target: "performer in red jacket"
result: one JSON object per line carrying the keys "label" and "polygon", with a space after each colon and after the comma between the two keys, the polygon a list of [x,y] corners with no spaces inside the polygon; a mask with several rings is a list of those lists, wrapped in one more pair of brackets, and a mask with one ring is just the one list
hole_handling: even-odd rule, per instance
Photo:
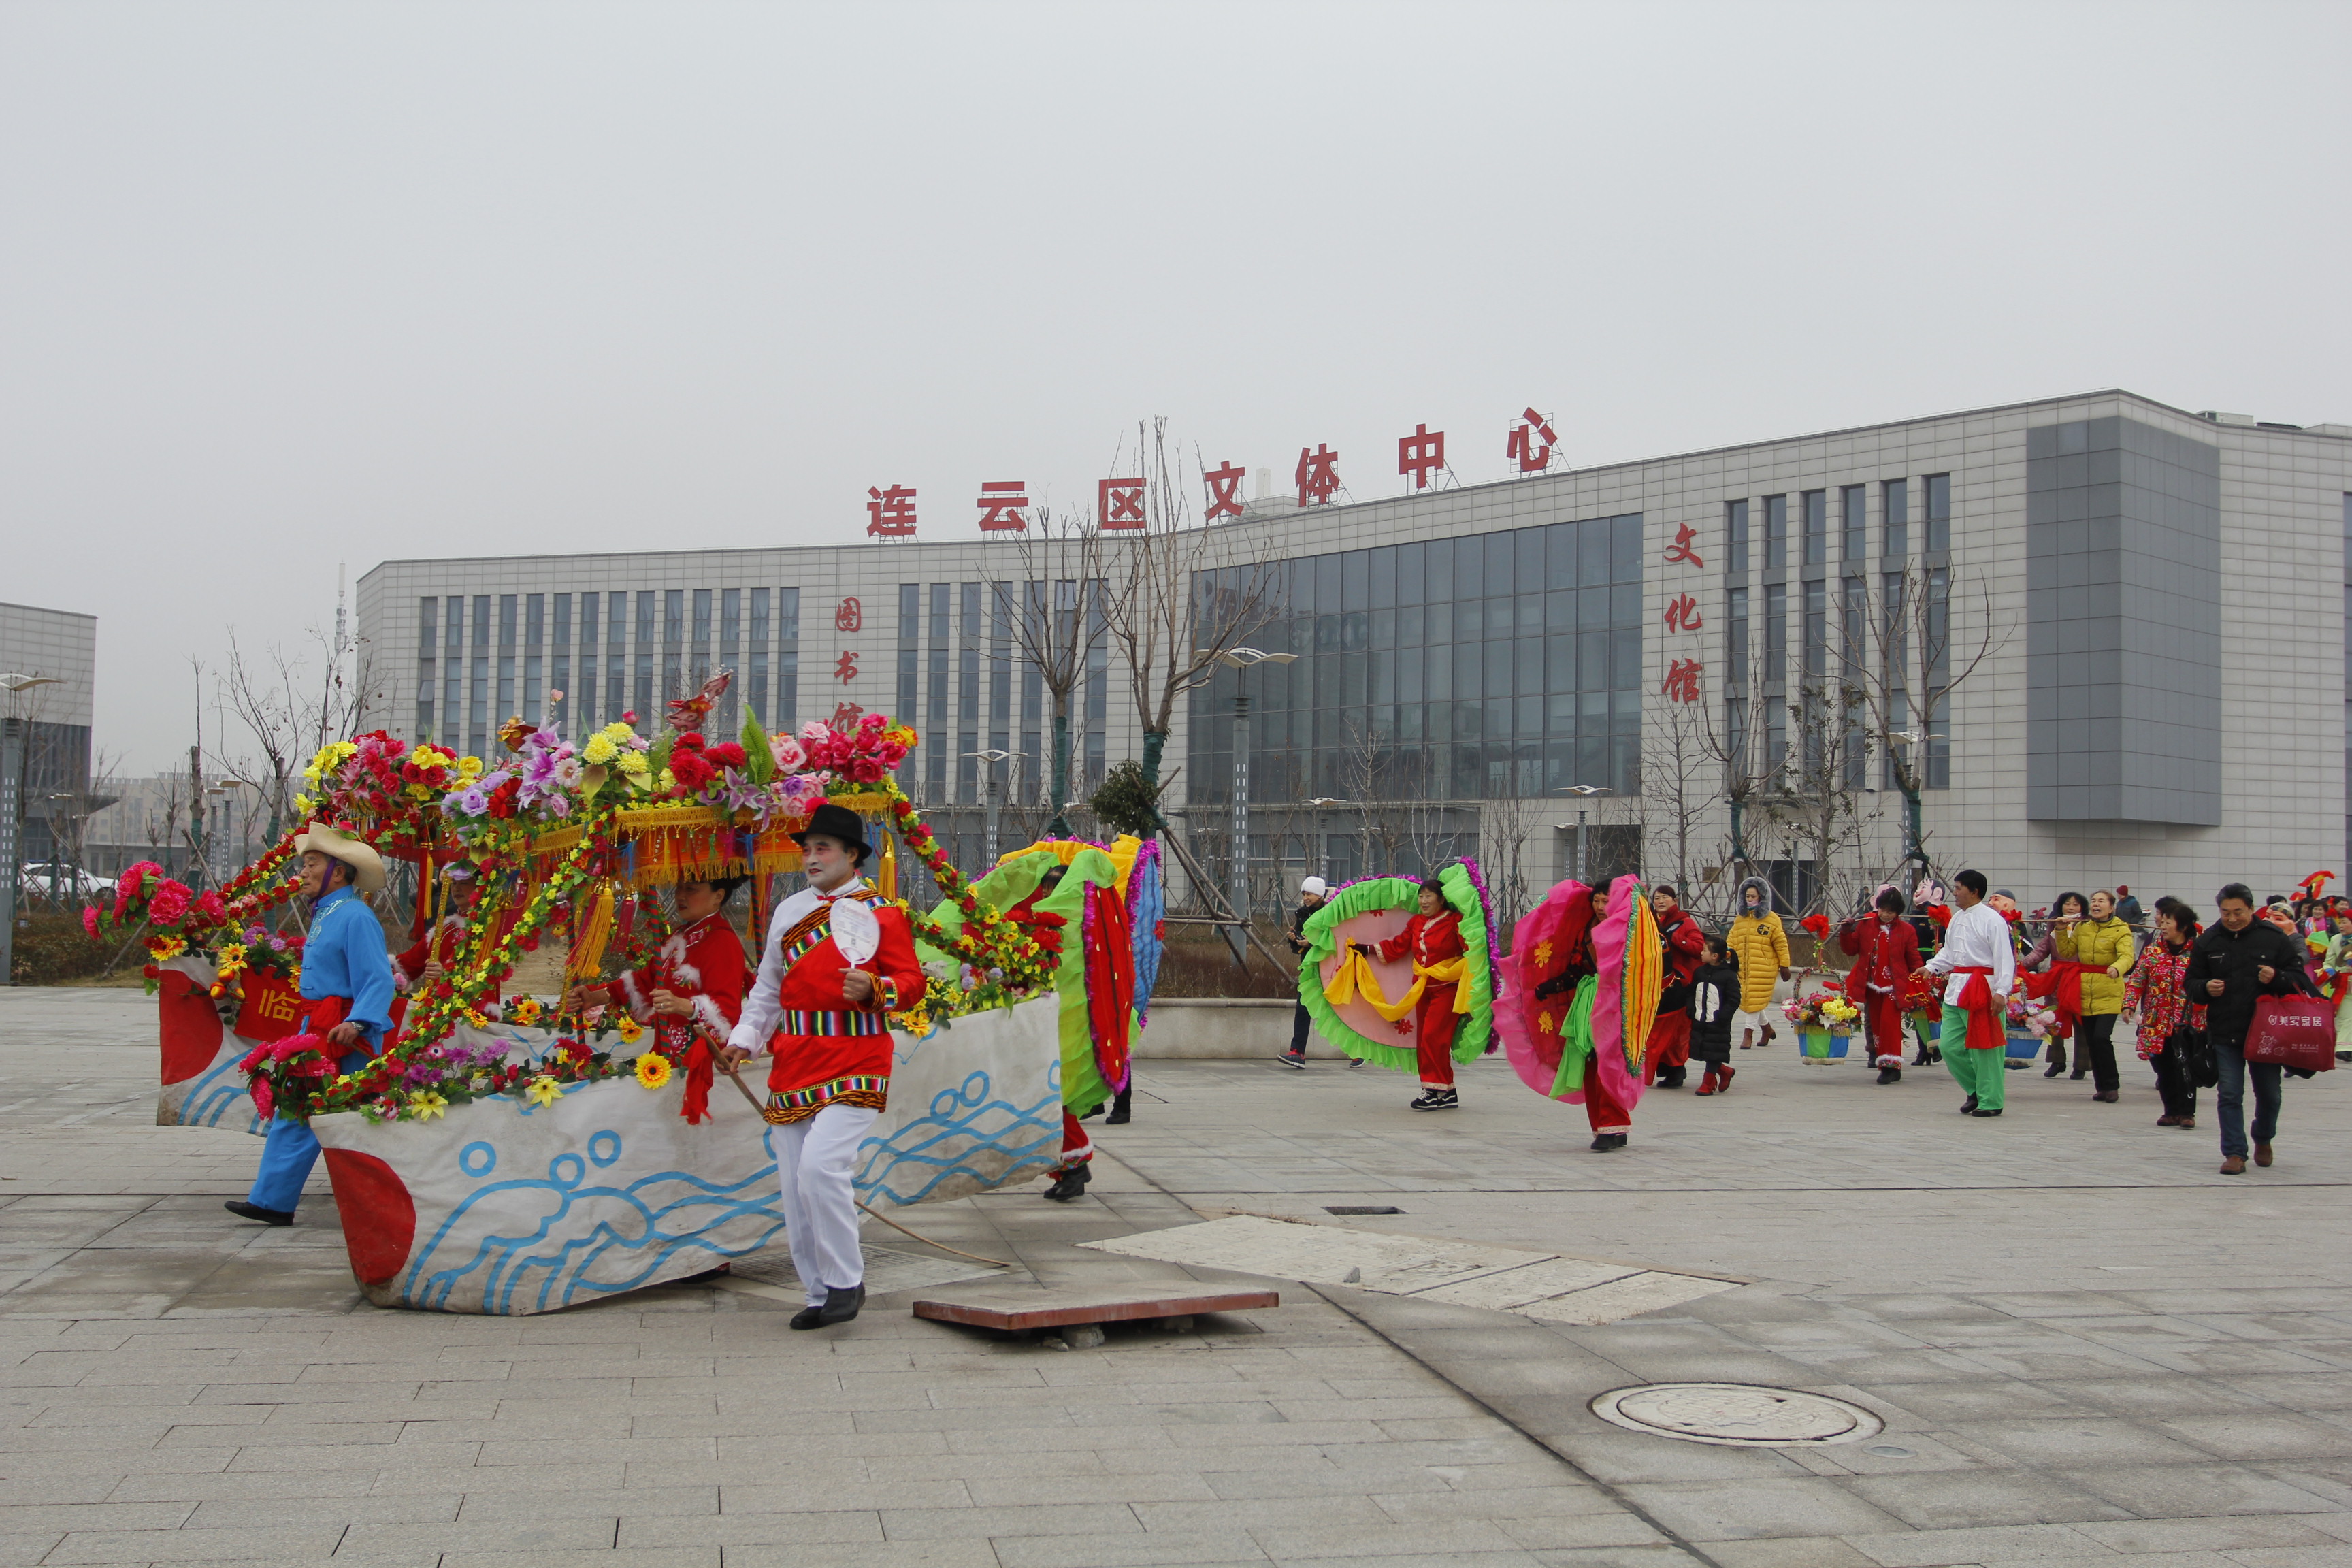
{"label": "performer in red jacket", "polygon": [[[456,963],[472,920],[480,888],[470,863],[456,859],[441,868],[442,913],[411,947],[393,959],[392,969],[396,998],[394,1015],[395,1024],[404,1022],[405,999],[414,989],[429,988],[445,978]],[[494,981],[483,996],[479,1009],[488,1018],[499,1018],[499,990]]]}
{"label": "performer in red jacket", "polygon": [[1391,963],[1410,955],[1420,994],[1414,1007],[1414,1034],[1423,1095],[1409,1103],[1412,1110],[1432,1111],[1459,1107],[1451,1051],[1457,1020],[1455,1005],[1467,959],[1458,915],[1446,902],[1436,880],[1424,880],[1417,896],[1418,910],[1400,934],[1376,945],[1357,943],[1358,951]]}
{"label": "performer in red jacket", "polygon": [[904,912],[883,899],[858,873],[871,852],[860,817],[847,808],[825,802],[798,835],[809,884],[777,908],[756,980],[723,1055],[730,1070],[764,1047],[773,1055],[767,1109],[792,1255],[806,1294],[807,1307],[790,1321],[795,1330],[828,1326],[856,1317],[865,1297],[854,1183],[856,1158],[866,1133],[886,1105],[894,1050],[886,1015],[916,1002],[926,984]]}
{"label": "performer in red jacket", "polygon": [[1644,1079],[1664,1089],[1678,1089],[1685,1083],[1689,1056],[1690,1018],[1688,1009],[1697,970],[1704,953],[1705,934],[1695,920],[1680,908],[1674,888],[1661,885],[1648,894],[1664,950],[1664,986],[1645,1053]]}
{"label": "performer in red jacket", "polygon": [[1905,900],[1891,884],[1878,889],[1873,913],[1850,920],[1839,931],[1839,949],[1856,960],[1843,984],[1848,1001],[1860,1009],[1881,1084],[1899,1081],[1904,1060],[1902,999],[1906,981],[1921,963],[1916,932],[1902,917]]}
{"label": "performer in red jacket", "polygon": [[[651,964],[625,972],[601,989],[604,1002],[655,1029],[656,1048],[685,1070],[681,1112],[690,1123],[699,1123],[707,1115],[716,1061],[741,1014],[749,973],[742,945],[726,914],[734,893],[751,879],[740,877],[679,882],[674,891],[677,929],[662,944]],[[593,996],[577,988],[565,997],[565,1011],[572,1012]]]}

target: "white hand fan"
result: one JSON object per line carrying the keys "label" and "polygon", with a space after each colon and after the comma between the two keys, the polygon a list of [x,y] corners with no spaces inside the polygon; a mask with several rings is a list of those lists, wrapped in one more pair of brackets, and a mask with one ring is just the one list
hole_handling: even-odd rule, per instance
{"label": "white hand fan", "polygon": [[879,941],[878,922],[870,906],[860,900],[844,899],[834,903],[830,919],[830,931],[833,941],[849,965],[856,967],[870,962],[878,952]]}

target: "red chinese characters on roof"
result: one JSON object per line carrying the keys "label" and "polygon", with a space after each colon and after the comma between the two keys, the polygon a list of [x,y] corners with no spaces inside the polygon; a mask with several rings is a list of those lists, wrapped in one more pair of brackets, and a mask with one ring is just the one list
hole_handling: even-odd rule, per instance
{"label": "red chinese characters on roof", "polygon": [[1704,625],[1696,598],[1685,593],[1668,600],[1663,615],[1664,623],[1670,630],[1688,632],[1701,630]]}
{"label": "red chinese characters on roof", "polygon": [[1430,433],[1425,424],[1417,424],[1415,433],[1399,438],[1399,475],[1413,479],[1415,489],[1428,488],[1430,472],[1445,469],[1445,437],[1444,431]]}
{"label": "red chinese characters on roof", "polygon": [[913,538],[917,531],[916,489],[893,484],[886,489],[869,488],[867,507],[869,521],[866,531],[872,536],[887,538]]}
{"label": "red chinese characters on roof", "polygon": [[1698,701],[1701,696],[1699,679],[1703,667],[1699,660],[1692,659],[1677,659],[1672,665],[1661,688],[1661,694],[1676,702],[1690,703]]}
{"label": "red chinese characters on roof", "polygon": [[1026,520],[1021,510],[1029,505],[1024,481],[983,481],[976,504],[983,510],[978,525],[982,531],[1026,531]]}
{"label": "red chinese characters on roof", "polygon": [[840,682],[845,684],[855,679],[859,673],[857,666],[858,653],[853,650],[840,651],[834,676]]}
{"label": "red chinese characters on roof", "polygon": [[1299,501],[1300,506],[1328,504],[1341,483],[1336,470],[1338,453],[1319,443],[1312,452],[1302,447],[1295,476]]}
{"label": "red chinese characters on roof", "polygon": [[1519,471],[1524,474],[1540,472],[1549,468],[1555,449],[1557,435],[1549,421],[1530,406],[1524,413],[1521,423],[1510,431],[1507,446],[1507,456],[1517,462]]}
{"label": "red chinese characters on roof", "polygon": [[1669,563],[1685,563],[1704,568],[1705,563],[1693,547],[1696,538],[1696,529],[1689,524],[1678,525],[1675,542],[1666,549],[1663,559]]}
{"label": "red chinese characters on roof", "polygon": [[1106,479],[1099,481],[1097,523],[1100,529],[1108,531],[1143,531],[1147,526],[1144,500],[1145,480],[1141,478],[1128,479]]}
{"label": "red chinese characters on roof", "polygon": [[1216,468],[1205,471],[1203,476],[1207,492],[1206,521],[1213,521],[1223,516],[1240,517],[1244,511],[1244,502],[1239,494],[1239,489],[1246,469],[1228,459]]}

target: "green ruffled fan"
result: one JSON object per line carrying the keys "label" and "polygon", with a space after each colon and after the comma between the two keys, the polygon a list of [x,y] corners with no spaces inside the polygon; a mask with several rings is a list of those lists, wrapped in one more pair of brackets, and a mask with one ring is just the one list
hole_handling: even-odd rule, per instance
{"label": "green ruffled fan", "polygon": [[[1351,1056],[1392,1070],[1418,1071],[1414,1016],[1391,1022],[1360,989],[1336,1005],[1326,991],[1349,954],[1349,942],[1380,942],[1400,934],[1416,910],[1421,880],[1388,875],[1363,879],[1342,887],[1305,921],[1304,935],[1310,951],[1299,974],[1299,995],[1319,1034]],[[1467,996],[1467,1009],[1457,1014],[1450,1055],[1459,1064],[1484,1053],[1492,1037],[1493,971],[1488,915],[1472,868],[1465,861],[1447,865],[1436,878],[1448,907],[1458,916],[1465,953],[1461,984]],[[1384,1002],[1402,996],[1413,980],[1410,962],[1371,965]]]}

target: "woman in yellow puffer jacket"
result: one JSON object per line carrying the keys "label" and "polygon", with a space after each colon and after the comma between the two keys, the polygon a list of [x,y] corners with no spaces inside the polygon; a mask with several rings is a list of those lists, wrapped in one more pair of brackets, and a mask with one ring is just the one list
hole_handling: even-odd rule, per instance
{"label": "woman in yellow puffer jacket", "polygon": [[1772,910],[1770,889],[1761,879],[1751,877],[1742,881],[1738,888],[1739,911],[1725,940],[1725,946],[1738,966],[1741,991],[1733,1027],[1740,1033],[1740,1049],[1770,1043],[1775,1033],[1765,1014],[1772,1000],[1776,982],[1789,978],[1790,956],[1786,931],[1777,913]]}
{"label": "woman in yellow puffer jacket", "polygon": [[2113,1103],[2119,1099],[2119,1075],[2111,1035],[2124,1001],[2124,976],[2130,973],[2137,947],[2129,927],[2115,914],[2115,897],[2103,889],[2089,895],[2087,919],[2057,921],[2052,931],[2054,956],[2063,962],[2087,966],[2080,977],[2082,1014],[2076,1031],[2077,1058],[2087,1057],[2094,1079],[2095,1100]]}

